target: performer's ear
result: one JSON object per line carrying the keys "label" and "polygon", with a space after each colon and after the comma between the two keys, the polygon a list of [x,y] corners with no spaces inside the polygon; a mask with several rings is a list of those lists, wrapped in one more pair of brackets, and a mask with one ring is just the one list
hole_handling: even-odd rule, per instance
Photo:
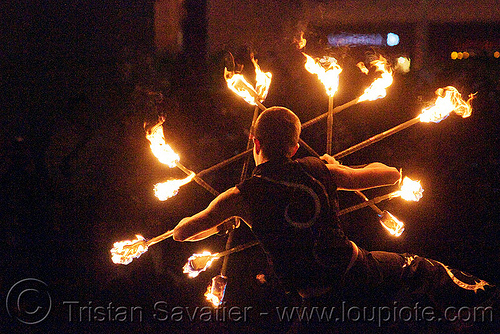
{"label": "performer's ear", "polygon": [[253,139],[254,143],[255,152],[258,154],[260,153],[261,149],[261,145],[258,139],[254,137]]}
{"label": "performer's ear", "polygon": [[296,153],[300,146],[300,145],[298,142],[294,147],[291,152],[291,157],[293,157]]}

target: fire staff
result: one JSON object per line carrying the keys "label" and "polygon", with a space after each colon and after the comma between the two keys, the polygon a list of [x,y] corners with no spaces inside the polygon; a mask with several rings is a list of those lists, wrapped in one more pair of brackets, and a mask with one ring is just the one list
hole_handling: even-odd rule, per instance
{"label": "fire staff", "polygon": [[286,289],[297,292],[307,304],[330,304],[345,300],[362,303],[378,303],[391,301],[404,290],[412,298],[418,295],[438,308],[453,305],[457,302],[473,305],[486,300],[498,292],[495,286],[475,277],[450,268],[437,261],[410,254],[400,254],[378,251],[368,252],[348,239],[341,229],[337,216],[338,210],[337,189],[359,190],[396,183],[401,177],[398,169],[379,163],[369,164],[363,168],[352,168],[339,164],[332,156],[324,155],[322,160],[313,157],[291,160],[297,150],[301,126],[299,118],[291,111],[282,107],[272,107],[264,111],[258,118],[252,135],[254,142],[253,154],[256,167],[251,177],[217,196],[206,209],[192,216],[182,219],[172,232],[175,241],[197,241],[217,233],[220,225],[232,217],[240,217],[245,221],[262,244],[279,279]]}

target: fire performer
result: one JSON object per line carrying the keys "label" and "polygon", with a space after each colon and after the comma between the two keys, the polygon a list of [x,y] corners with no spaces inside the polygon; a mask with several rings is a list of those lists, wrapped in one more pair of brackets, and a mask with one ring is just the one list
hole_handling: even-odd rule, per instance
{"label": "fire performer", "polygon": [[477,278],[452,269],[439,262],[411,254],[401,254],[379,251],[366,251],[348,239],[341,229],[338,216],[337,189],[358,190],[397,183],[401,176],[398,169],[374,162],[362,168],[352,168],[342,165],[329,155],[323,155],[323,160],[313,157],[291,160],[299,146],[298,142],[301,128],[300,119],[291,111],[282,107],[272,107],[264,111],[258,118],[252,135],[254,141],[253,154],[256,165],[252,177],[217,196],[206,209],[192,216],[182,219],[172,232],[175,241],[197,241],[217,233],[223,223],[236,216],[242,218],[261,242],[280,281],[287,290],[297,292],[303,299],[305,305],[336,305],[343,300],[358,305],[380,305],[391,301],[403,291],[407,291],[409,297],[422,296],[438,309],[453,305],[472,305],[485,300],[498,293],[495,286]]}

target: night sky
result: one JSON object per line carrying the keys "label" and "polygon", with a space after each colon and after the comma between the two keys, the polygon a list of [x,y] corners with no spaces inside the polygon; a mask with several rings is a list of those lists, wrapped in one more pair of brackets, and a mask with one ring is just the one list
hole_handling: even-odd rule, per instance
{"label": "night sky", "polygon": [[[287,324],[257,319],[247,322],[159,321],[150,317],[153,305],[207,307],[203,294],[211,278],[218,274],[222,260],[193,280],[182,274],[182,266],[192,253],[208,249],[214,252],[224,249],[226,237],[217,236],[198,243],[177,243],[169,239],[153,247],[139,259],[124,267],[110,262],[109,250],[115,240],[132,239],[137,232],[149,239],[174,227],[182,217],[196,213],[207,205],[214,196],[193,182],[183,187],[178,195],[163,203],[153,197],[153,184],[185,176],[181,171],[164,166],[151,154],[143,127],[154,124],[159,113],[166,117],[164,128],[168,143],[179,153],[183,165],[198,172],[245,150],[253,109],[226,88],[222,73],[228,53],[207,54],[205,3],[187,0],[183,50],[178,55],[154,54],[153,5],[149,0],[116,3],[75,1],[65,5],[41,2],[2,4],[5,17],[1,21],[1,65],[0,198],[2,205],[0,224],[2,233],[0,290],[3,306],[13,284],[27,278],[44,282],[52,300],[52,311],[42,323],[31,325],[20,323],[2,306],[0,322],[1,332],[39,333],[121,332],[258,332],[283,330]],[[377,160],[403,169],[404,175],[421,181],[425,193],[419,203],[407,203],[399,199],[379,204],[406,223],[406,232],[397,240],[386,234],[369,208],[341,217],[346,233],[364,249],[417,253],[499,284],[499,178],[500,60],[482,55],[461,63],[442,58],[440,52],[459,40],[471,44],[478,34],[499,42],[498,30],[484,25],[472,25],[466,36],[459,36],[454,28],[431,27],[430,36],[448,36],[432,39],[429,49],[433,60],[427,69],[406,74],[397,73],[386,98],[352,107],[335,117],[335,151],[341,150],[410,119],[435,98],[435,89],[453,84],[464,96],[475,93],[472,116],[465,120],[454,114],[438,124],[418,124],[341,160],[345,165],[358,165]],[[289,106],[304,122],[326,111],[328,102],[320,83],[303,69],[303,56],[292,46],[281,54],[259,52],[244,45],[232,52],[238,63],[247,63],[243,74],[252,76],[249,52],[254,51],[263,69],[273,72],[273,82],[265,104]],[[284,295],[272,277],[261,249],[255,248],[230,256],[226,306],[251,306],[256,310],[268,310],[277,305],[296,305],[297,297]],[[361,75],[355,66],[366,50],[342,50],[341,62],[344,67],[335,104],[339,105],[357,97],[371,79]],[[137,307],[144,311],[142,321],[89,321],[85,311],[110,306]],[[220,192],[238,182],[243,159],[203,178]],[[320,153],[324,153],[325,127],[324,122],[303,131],[303,139]],[[234,245],[253,240],[246,226],[236,230]],[[341,208],[360,202],[352,193],[340,193]],[[368,198],[391,192],[394,188],[366,191]],[[263,285],[254,278],[259,274],[266,274],[269,282]],[[73,306],[84,314],[68,314]],[[308,154],[301,149],[297,156]]]}

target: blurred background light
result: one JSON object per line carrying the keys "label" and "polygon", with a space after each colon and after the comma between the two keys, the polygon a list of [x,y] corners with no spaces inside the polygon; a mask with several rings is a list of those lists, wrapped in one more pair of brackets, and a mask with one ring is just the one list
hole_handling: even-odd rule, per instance
{"label": "blurred background light", "polygon": [[390,46],[395,46],[399,44],[399,36],[397,34],[393,33],[388,33],[387,36],[387,45]]}
{"label": "blurred background light", "polygon": [[395,70],[400,72],[403,73],[408,73],[410,70],[411,61],[409,58],[402,56],[401,56],[397,58],[397,59],[395,67]]}

